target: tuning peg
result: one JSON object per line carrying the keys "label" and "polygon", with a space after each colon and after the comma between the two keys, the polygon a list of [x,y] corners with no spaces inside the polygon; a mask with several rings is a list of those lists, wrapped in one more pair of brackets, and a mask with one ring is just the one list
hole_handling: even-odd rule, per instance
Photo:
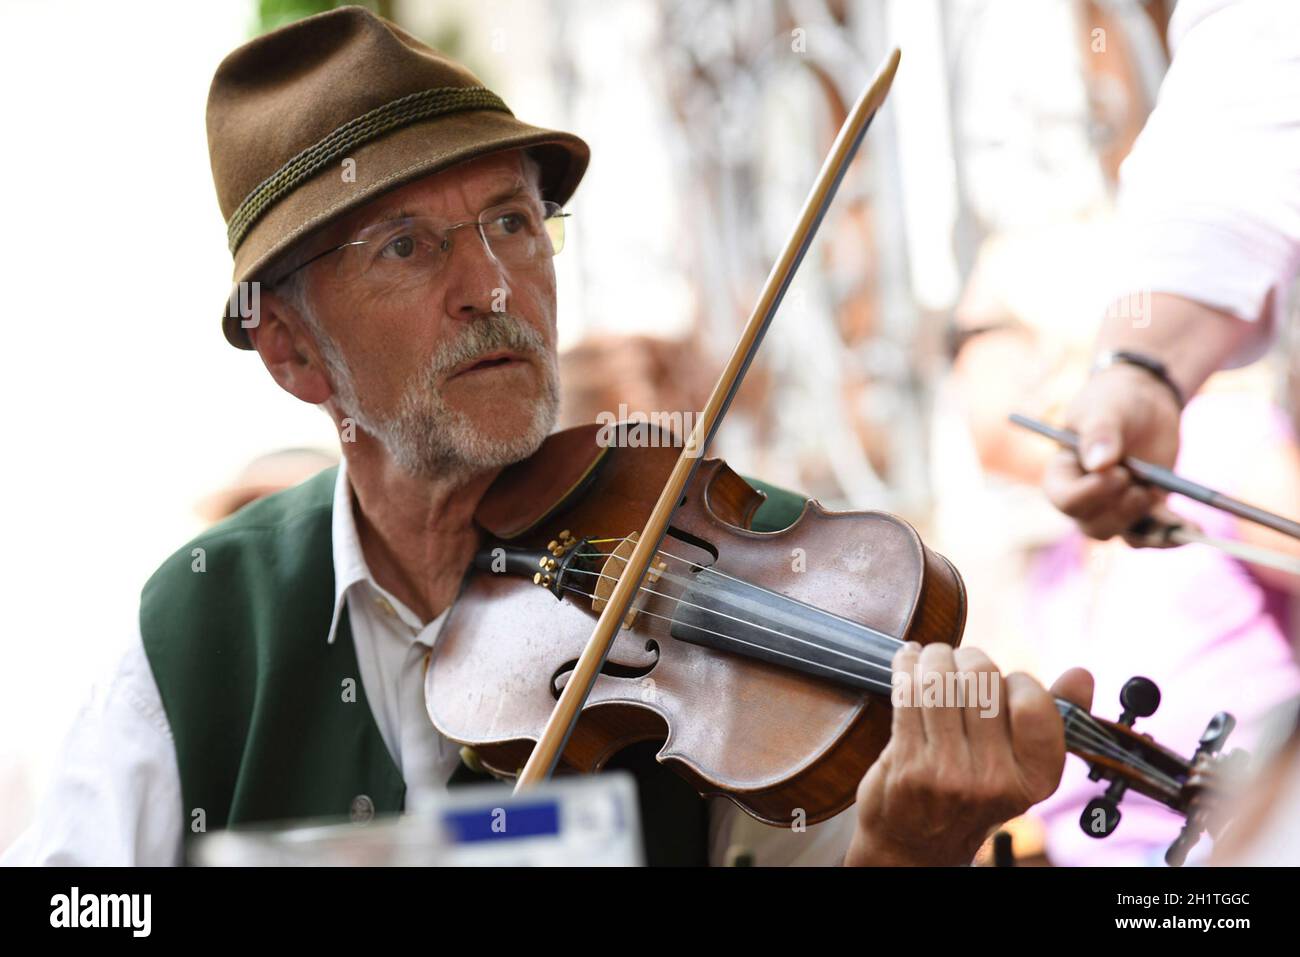
{"label": "tuning peg", "polygon": [[[1099,839],[1107,837],[1114,831],[1121,819],[1119,804],[1126,792],[1128,785],[1124,780],[1114,779],[1105,792],[1088,803],[1080,819],[1080,827],[1091,837]],[[1135,676],[1126,681],[1120,692],[1120,701],[1123,711],[1117,723],[1126,728],[1132,728],[1136,719],[1148,717],[1157,711],[1161,698],[1160,691],[1154,682],[1142,676]],[[1101,780],[1105,772],[1101,766],[1094,766],[1089,773],[1090,780]]]}
{"label": "tuning peg", "polygon": [[[1161,696],[1159,689],[1152,680],[1141,676],[1134,676],[1124,683],[1119,696],[1123,710],[1117,724],[1131,729],[1137,718],[1144,718],[1154,714],[1160,704]],[[1103,779],[1103,771],[1099,768],[1093,768],[1089,773],[1089,779],[1095,781]]]}
{"label": "tuning peg", "polygon": [[1187,856],[1193,846],[1199,841],[1201,829],[1188,824],[1181,829],[1177,838],[1166,851],[1164,858],[1167,865],[1171,867],[1181,867],[1185,862]]}
{"label": "tuning peg", "polygon": [[1080,818],[1080,825],[1083,831],[1091,837],[1098,839],[1106,838],[1115,830],[1122,816],[1117,801],[1113,800],[1107,795],[1102,795],[1091,800],[1086,806]]}
{"label": "tuning peg", "polygon": [[1089,802],[1080,818],[1080,826],[1089,836],[1098,839],[1107,837],[1115,830],[1122,816],[1119,809],[1119,803],[1127,789],[1127,784],[1120,780],[1114,780],[1103,794]]}
{"label": "tuning peg", "polygon": [[1199,740],[1198,747],[1195,757],[1199,757],[1203,754],[1209,755],[1219,752],[1236,725],[1235,717],[1227,712],[1219,712],[1213,716]]}
{"label": "tuning peg", "polygon": [[1146,718],[1155,713],[1161,701],[1160,691],[1153,681],[1140,675],[1129,679],[1124,685],[1120,694],[1120,702],[1124,710],[1117,723],[1131,728],[1138,717]]}

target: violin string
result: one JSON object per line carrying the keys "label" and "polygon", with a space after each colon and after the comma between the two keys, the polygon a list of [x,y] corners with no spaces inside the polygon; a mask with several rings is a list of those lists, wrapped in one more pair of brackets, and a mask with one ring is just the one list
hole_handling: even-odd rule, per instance
{"label": "violin string", "polygon": [[[1161,770],[1118,745],[1087,713],[1076,709],[1065,720],[1066,737],[1073,740],[1077,747],[1105,756],[1142,772],[1177,793],[1181,786]],[[675,603],[690,605],[707,613],[762,628],[784,637],[810,645],[819,650],[836,652],[861,663],[892,672],[892,668],[887,668],[867,659],[862,659],[779,632],[762,625],[722,613],[646,587],[642,585],[639,590]],[[799,656],[762,646],[723,632],[692,625],[692,627],[736,644],[759,649],[799,662],[812,663],[850,677],[862,677],[846,670],[813,662]],[[673,618],[643,609],[637,609],[637,613],[672,624]],[[598,596],[567,584],[564,589],[595,601]],[[574,572],[617,581],[615,576],[579,569],[569,569]],[[884,682],[877,679],[865,679],[875,681],[883,690]],[[664,629],[665,633],[671,638],[671,631]]]}
{"label": "violin string", "polygon": [[[656,554],[679,562],[697,570],[704,570],[743,587],[779,600],[790,600],[786,596],[743,579],[732,576],[712,566],[682,557],[660,548]],[[822,614],[842,620],[855,627],[869,631],[884,641],[902,643],[898,638],[861,624],[823,610],[818,609]],[[587,544],[614,542],[625,543],[631,540],[633,536],[629,535],[622,538],[586,539]],[[576,557],[597,557],[606,558],[613,557],[613,553],[597,551],[578,553]]]}
{"label": "violin string", "polygon": [[[762,628],[773,633],[809,645],[817,650],[836,652],[851,660],[887,671],[892,674],[892,667],[886,667],[871,661],[785,634],[774,629],[711,609],[652,589],[642,585],[639,590],[666,600],[694,607],[706,613]],[[1123,751],[1105,737],[1103,729],[1098,726],[1091,728],[1085,726],[1076,728],[1078,742],[1092,746],[1091,750],[1103,752],[1116,759],[1121,759],[1133,764],[1134,760],[1129,752]],[[764,648],[768,651],[796,661],[809,661],[799,656],[781,652],[711,629],[699,628],[708,633],[749,647]],[[579,569],[569,571],[613,581],[618,580],[615,576]],[[641,609],[637,611],[671,623],[674,619]],[[576,593],[595,599],[593,595],[573,589]],[[831,668],[839,673],[849,675],[853,674],[842,669]],[[1159,770],[1148,766],[1152,775],[1160,775]]]}
{"label": "violin string", "polygon": [[1071,744],[1076,753],[1083,752],[1109,758],[1139,772],[1166,792],[1170,798],[1177,798],[1182,786],[1179,782],[1133,753],[1122,749],[1111,741],[1087,736],[1072,738],[1067,733],[1067,743]]}
{"label": "violin string", "polygon": [[[659,549],[656,554],[685,564],[696,570],[706,570],[711,574],[773,599],[778,603],[796,603],[812,609],[819,615],[839,621],[851,628],[868,634],[885,647],[874,662],[861,659],[829,646],[819,645],[762,625],[762,620],[782,625],[781,620],[771,615],[767,606],[741,595],[731,594],[725,596],[727,601],[750,614],[750,619],[732,617],[737,621],[761,627],[787,639],[808,644],[821,651],[828,651],[880,669],[892,671],[891,663],[894,653],[903,642],[898,638],[863,624],[805,604],[782,594],[728,574],[717,569]],[[806,621],[802,623],[826,640],[834,641],[835,635],[817,621]],[[697,583],[663,570],[661,576],[688,589]],[[575,557],[597,557],[609,560],[613,553],[597,551],[576,553]],[[620,539],[587,539],[586,543],[601,542],[629,542],[631,535]],[[676,600],[708,612],[723,614],[681,599]]]}
{"label": "violin string", "polygon": [[1145,773],[1150,778],[1170,789],[1175,798],[1182,785],[1162,770],[1119,745],[1108,730],[1096,722],[1092,715],[1070,703],[1070,712],[1064,716],[1067,744],[1072,741],[1077,746],[1117,760]]}
{"label": "violin string", "polygon": [[[852,672],[811,661],[794,654],[779,651],[737,637],[726,633],[696,626],[691,627],[731,642],[766,651],[798,662],[811,663],[846,676],[862,679],[862,675],[857,675]],[[670,624],[675,620],[670,617],[641,609],[637,609],[637,614],[662,620]],[[563,589],[596,601],[598,597],[571,585],[565,585]],[[884,688],[885,683],[876,679],[863,679],[870,681],[874,680]],[[664,634],[671,638],[671,632],[665,629]]]}
{"label": "violin string", "polygon": [[[722,599],[750,617],[735,620],[756,624],[764,620],[777,625],[800,625],[827,641],[834,643],[836,636],[834,630],[823,622],[823,617],[839,621],[855,631],[863,632],[884,647],[877,651],[876,662],[884,662],[879,666],[888,668],[894,654],[903,643],[900,639],[864,624],[852,621],[754,584],[727,575],[707,567],[708,572],[775,599],[775,609],[743,594],[725,593]],[[671,583],[680,585],[684,592],[700,583],[663,569],[659,576]],[[786,603],[802,606],[813,612],[815,616],[806,616],[801,620],[789,613],[778,614]],[[822,651],[836,651],[832,646],[812,645]],[[799,640],[793,636],[776,631],[784,637]],[[852,659],[846,652],[836,652]]]}
{"label": "violin string", "polygon": [[1127,762],[1142,769],[1151,777],[1164,783],[1175,792],[1180,791],[1182,786],[1179,781],[1163,770],[1118,744],[1109,730],[1099,724],[1094,717],[1082,709],[1076,709],[1075,717],[1088,731],[1092,742],[1103,741],[1108,747],[1107,753],[1121,752]]}
{"label": "violin string", "polygon": [[[775,635],[810,647],[818,651],[833,653],[854,662],[886,672],[892,673],[892,667],[874,660],[860,657],[839,649],[818,644],[816,642],[783,632],[755,621],[728,614],[646,586],[640,586],[638,590],[653,596],[664,598],[668,602],[698,609],[706,613],[762,629]],[[567,573],[586,575],[617,582],[618,577],[599,572],[572,568]],[[790,656],[799,660],[811,662],[811,660]]]}
{"label": "violin string", "polygon": [[[1089,723],[1075,729],[1075,742],[1079,747],[1111,758],[1143,772],[1176,792],[1180,789],[1178,783],[1154,766],[1118,745],[1104,729],[1083,712]],[[642,586],[641,591],[696,608],[704,612],[759,627],[785,638],[803,643],[821,651],[829,651],[870,666],[892,672],[892,668],[796,637],[753,621],[736,617]],[[780,598],[785,597],[761,587],[710,568],[714,573],[738,583]],[[709,567],[661,550],[657,553],[700,569]],[[724,638],[754,647],[761,647],[729,635],[707,629],[700,629]],[[571,570],[616,581],[618,577],[578,569]],[[611,553],[599,552],[579,553],[579,557],[611,557]],[[872,631],[882,639],[901,645],[901,640]],[[678,576],[665,572],[662,576],[679,583],[685,581]],[[622,539],[588,540],[626,542],[630,537]],[[794,660],[806,660],[793,655],[784,655]],[[1072,730],[1067,720],[1067,738]],[[737,596],[727,596],[734,600]],[[834,670],[846,673],[841,669]]]}
{"label": "violin string", "polygon": [[[1158,768],[1119,745],[1106,729],[1096,723],[1092,716],[1081,710],[1076,717],[1083,726],[1078,731],[1077,743],[1082,747],[1090,745],[1092,750],[1113,758],[1145,772],[1154,779],[1165,784],[1176,792],[1180,787],[1179,783]],[[738,584],[780,599],[785,597],[768,589],[729,575],[710,566],[706,566],[660,549],[659,554],[699,569],[704,569]],[[864,628],[882,640],[891,643],[896,647],[902,644],[901,640],[850,621],[849,624]],[[681,584],[684,580],[666,571],[663,576]],[[833,649],[810,643],[815,648],[825,651]],[[735,602],[738,596],[727,596]],[[612,540],[625,542],[628,538]],[[762,608],[758,606],[761,617]],[[788,639],[794,636],[785,635]],[[892,674],[892,664],[889,669]]]}
{"label": "violin string", "polygon": [[[655,555],[665,557],[689,566],[697,570],[707,570],[713,574],[742,586],[772,597],[785,600],[786,596],[743,579],[731,576],[713,566],[705,565],[700,562],[685,558],[660,548]],[[613,553],[597,552],[579,553],[578,557],[614,557]],[[596,542],[618,541],[623,544],[632,539],[630,535],[622,539],[610,539],[588,540],[589,543]],[[881,634],[881,637],[892,637]]]}
{"label": "violin string", "polygon": [[[892,666],[887,666],[797,637],[749,620],[726,614],[641,585],[640,590],[667,600],[699,609],[703,612],[761,628],[781,637],[807,645],[819,651],[828,651],[850,660],[892,673]],[[1144,762],[1113,742],[1103,727],[1094,724],[1078,728],[1080,745],[1091,745],[1093,751],[1100,751],[1116,759],[1122,759],[1128,763],[1141,766],[1153,776],[1162,779],[1171,786],[1176,787],[1176,783],[1157,768]],[[616,576],[577,569],[569,570],[613,581],[619,580]],[[709,633],[736,640],[733,636],[711,631]],[[680,582],[681,578],[665,572],[664,576]],[[668,555],[682,562],[688,561],[678,556]],[[598,552],[593,556],[607,556],[608,553]],[[898,645],[903,643],[897,639],[888,639]],[[731,579],[742,584],[750,584],[738,579]],[[797,660],[807,660],[792,656],[787,656]]]}
{"label": "violin string", "polygon": [[[1180,785],[1158,769],[1148,764],[1139,757],[1121,748],[1106,736],[1105,730],[1100,725],[1091,728],[1081,723],[1072,727],[1068,718],[1066,724],[1067,739],[1073,739],[1075,746],[1083,750],[1105,756],[1146,774],[1160,784],[1166,785],[1175,798]],[[762,647],[725,633],[701,628],[701,630],[735,643],[752,647]],[[637,613],[669,623],[673,620],[666,616],[640,609]],[[564,589],[595,601],[596,596],[570,585]],[[798,656],[775,652],[796,660],[802,660]],[[662,633],[671,636],[667,629],[662,629]],[[1075,714],[1075,720],[1079,719],[1081,715]],[[840,669],[832,669],[848,675]]]}

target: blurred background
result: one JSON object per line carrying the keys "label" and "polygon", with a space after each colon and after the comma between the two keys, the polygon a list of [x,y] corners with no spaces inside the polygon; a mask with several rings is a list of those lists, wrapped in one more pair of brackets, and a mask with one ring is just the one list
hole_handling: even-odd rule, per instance
{"label": "blurred background", "polygon": [[[1157,679],[1167,702],[1144,729],[1188,754],[1213,711],[1236,710],[1245,722],[1300,684],[1286,647],[1295,587],[1196,546],[1155,554],[1081,541],[1035,486],[1048,446],[1002,425],[1009,410],[1055,418],[1086,372],[1091,334],[1117,290],[1109,286],[1112,208],[1119,166],[1153,105],[1169,56],[1164,34],[1173,0],[436,0],[370,6],[469,66],[526,121],[576,131],[593,146],[593,165],[572,204],[568,244],[558,260],[565,425],[593,419],[600,410],[691,411],[701,406],[847,109],[890,46],[904,50],[894,90],[844,183],[713,451],[744,473],[806,492],[832,507],[882,508],[904,515],[964,572],[972,602],[965,640],[1046,680],[1076,662],[1099,672],[1098,714],[1115,716],[1119,683],[1135,672]],[[221,0],[197,3],[1,0],[0,88],[11,135],[0,155],[9,340],[0,354],[6,464],[0,501],[0,571],[11,611],[0,635],[0,850],[26,825],[69,723],[126,644],[142,583],[164,557],[210,520],[329,464],[337,448],[327,417],[279,392],[254,354],[229,349],[218,330],[231,268],[209,172],[203,115],[208,85],[221,58],[250,37],[335,3]],[[1246,497],[1257,456],[1294,450],[1296,375],[1285,342],[1255,367],[1219,376],[1189,413],[1190,475]],[[1136,802],[1105,851],[1077,832],[1077,808],[1101,786],[1076,781],[1015,829],[1023,856],[1047,849],[1056,863],[1147,863],[1178,831],[1174,819]],[[1222,687],[1223,662],[1244,660],[1270,678],[1246,688]]]}

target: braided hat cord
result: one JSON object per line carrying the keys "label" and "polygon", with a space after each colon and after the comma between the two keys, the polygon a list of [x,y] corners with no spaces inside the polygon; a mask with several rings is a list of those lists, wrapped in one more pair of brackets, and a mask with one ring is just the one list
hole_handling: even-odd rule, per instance
{"label": "braided hat cord", "polygon": [[484,109],[511,112],[500,98],[484,87],[440,87],[413,93],[371,110],[338,127],[316,143],[298,153],[249,193],[232,214],[228,227],[228,245],[233,254],[256,221],[276,202],[326,166],[347,156],[351,151],[391,131],[425,119],[456,112]]}

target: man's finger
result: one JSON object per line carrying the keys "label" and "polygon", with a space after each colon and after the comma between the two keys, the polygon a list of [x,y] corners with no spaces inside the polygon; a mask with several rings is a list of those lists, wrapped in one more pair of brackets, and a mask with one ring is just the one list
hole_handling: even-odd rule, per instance
{"label": "man's finger", "polygon": [[1107,411],[1085,408],[1077,418],[1076,429],[1079,439],[1079,458],[1084,469],[1092,474],[1117,465],[1122,457],[1123,448],[1122,437],[1123,433],[1121,420]]}
{"label": "man's finger", "polygon": [[1076,667],[1067,670],[1052,684],[1050,692],[1053,696],[1064,699],[1086,710],[1091,710],[1094,688],[1094,677],[1085,669]]}
{"label": "man's finger", "polygon": [[[952,647],[942,642],[933,642],[924,646],[919,659],[921,676],[920,701],[922,705],[919,709],[925,730],[927,746],[931,751],[960,754],[966,751],[961,711],[946,696],[957,670]],[[937,699],[938,706],[926,706],[927,699],[933,703]]]}
{"label": "man's finger", "polygon": [[1010,716],[1013,754],[1031,803],[1035,803],[1051,794],[1059,782],[1065,759],[1064,725],[1053,697],[1033,678],[1023,673],[1013,673],[1005,679],[1007,706]]}
{"label": "man's finger", "polygon": [[1116,497],[1131,485],[1131,475],[1120,466],[1097,473],[1083,473],[1073,452],[1069,450],[1062,450],[1050,460],[1044,473],[1043,487],[1051,502],[1064,513],[1077,520],[1087,520],[1112,504]]}
{"label": "man's finger", "polygon": [[918,708],[911,706],[917,699],[918,689],[914,686],[918,672],[917,665],[922,646],[916,642],[906,642],[896,652],[892,661],[892,688],[891,699],[894,704],[892,718],[891,739],[906,749],[923,748],[926,740],[922,718]]}
{"label": "man's finger", "polygon": [[967,696],[962,710],[963,724],[972,754],[978,764],[983,762],[996,750],[1005,746],[1009,725],[1003,698],[1002,675],[990,658],[980,649],[972,647],[959,647],[954,652],[954,659],[965,681],[960,684]]}
{"label": "man's finger", "polygon": [[1092,537],[1104,540],[1127,532],[1132,526],[1149,513],[1156,500],[1150,489],[1140,485],[1130,485],[1107,506],[1099,510],[1089,517],[1078,520],[1082,530]]}

